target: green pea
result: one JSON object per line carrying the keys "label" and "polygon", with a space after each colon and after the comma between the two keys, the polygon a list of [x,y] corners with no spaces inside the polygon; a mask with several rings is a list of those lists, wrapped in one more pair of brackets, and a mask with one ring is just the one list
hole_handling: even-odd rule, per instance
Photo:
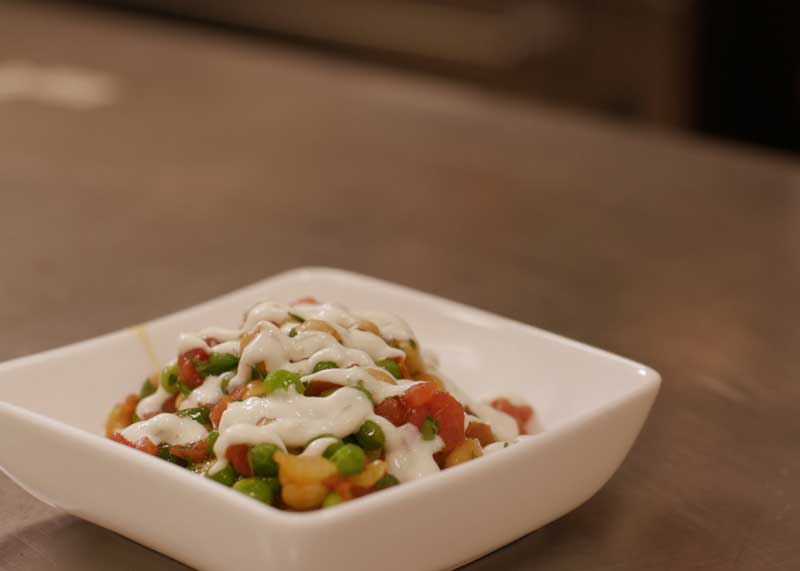
{"label": "green pea", "polygon": [[330,459],[340,448],[344,446],[344,442],[340,440],[329,445],[326,449],[323,454],[324,457]]}
{"label": "green pea", "polygon": [[343,503],[343,498],[334,492],[327,495],[323,501],[322,506],[323,509],[332,507],[337,505]]}
{"label": "green pea", "polygon": [[377,362],[376,365],[383,368],[392,374],[396,379],[401,379],[402,375],[401,369],[399,365],[396,361],[390,359],[386,359]]}
{"label": "green pea", "polygon": [[272,477],[278,475],[278,465],[274,459],[274,455],[278,448],[276,445],[269,443],[263,443],[252,447],[248,452],[248,461],[252,470],[254,475],[265,477]]}
{"label": "green pea", "polygon": [[207,473],[207,477],[226,486],[230,487],[233,486],[237,479],[237,474],[235,470],[232,465],[228,464],[225,468],[212,475]]}
{"label": "green pea", "polygon": [[140,400],[145,398],[151,395],[156,392],[157,388],[151,383],[148,377],[143,383],[140,390],[139,397]]}
{"label": "green pea", "polygon": [[303,394],[305,390],[299,374],[288,371],[284,369],[279,369],[269,374],[264,381],[265,393],[268,395],[277,390],[288,390],[289,386],[294,386],[298,394]]}
{"label": "green pea", "polygon": [[209,426],[211,425],[209,408],[204,407],[195,407],[177,411],[176,414],[178,416],[191,418],[193,420],[205,426]]}
{"label": "green pea", "polygon": [[187,466],[188,462],[181,458],[171,455],[170,450],[171,446],[167,443],[163,443],[158,446],[157,456],[162,459],[174,464],[184,467]]}
{"label": "green pea", "polygon": [[199,360],[192,361],[198,374],[204,377],[211,375],[219,375],[225,372],[235,369],[238,365],[239,361],[239,357],[234,354],[211,352],[207,360],[203,361]]}
{"label": "green pea", "polygon": [[338,368],[338,363],[331,361],[320,361],[313,367],[312,373],[316,373],[325,370]]}
{"label": "green pea", "polygon": [[438,435],[439,431],[439,424],[438,420],[428,416],[424,421],[421,430],[423,440],[429,441],[434,439]]}
{"label": "green pea", "polygon": [[271,504],[273,500],[273,493],[270,485],[264,478],[242,478],[233,485],[233,489],[243,494],[251,497],[267,504]]}
{"label": "green pea", "polygon": [[357,474],[363,471],[366,461],[366,457],[363,450],[358,446],[354,444],[345,444],[333,453],[330,459],[337,467],[340,473],[344,475],[352,475]]}
{"label": "green pea", "polygon": [[368,420],[361,426],[356,434],[356,437],[360,446],[366,450],[376,450],[382,448],[385,443],[385,436],[381,427],[374,421]]}
{"label": "green pea", "polygon": [[171,393],[176,393],[179,389],[180,378],[179,377],[177,365],[171,365],[173,366],[168,366],[162,369],[160,378],[162,387],[167,391]]}
{"label": "green pea", "polygon": [[294,328],[289,332],[288,336],[291,338],[295,337],[297,334],[297,332],[296,328]]}
{"label": "green pea", "polygon": [[165,460],[169,460],[170,454],[170,444],[163,443],[158,446],[157,456],[161,459]]}
{"label": "green pea", "polygon": [[213,450],[216,442],[219,436],[219,431],[215,429],[210,431],[207,438],[208,442],[208,447],[210,455],[214,455]]}
{"label": "green pea", "polygon": [[281,488],[280,480],[276,477],[269,477],[264,479],[270,487],[272,491],[273,498],[276,498],[280,496]]}
{"label": "green pea", "polygon": [[380,490],[400,484],[397,478],[390,474],[387,474],[379,480],[374,484],[375,489]]}

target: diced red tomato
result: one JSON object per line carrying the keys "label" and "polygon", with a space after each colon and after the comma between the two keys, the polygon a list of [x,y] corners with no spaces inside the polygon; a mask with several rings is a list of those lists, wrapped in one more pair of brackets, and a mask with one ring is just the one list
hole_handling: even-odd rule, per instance
{"label": "diced red tomato", "polygon": [[406,419],[406,422],[415,425],[419,429],[421,429],[424,422],[427,417],[430,416],[430,412],[427,406],[420,406],[422,407],[413,408],[409,409]]}
{"label": "diced red tomato", "polygon": [[252,477],[252,470],[247,459],[249,448],[247,445],[242,444],[229,446],[225,454],[226,458],[230,461],[236,471],[240,474],[246,477]]}
{"label": "diced red tomato", "polygon": [[431,399],[428,405],[430,410],[430,415],[438,421],[439,425],[439,433],[445,444],[444,450],[448,452],[464,441],[465,437],[464,422],[465,416],[464,409],[460,402],[447,392],[437,392]]}
{"label": "diced red tomato", "polygon": [[336,493],[345,500],[349,500],[354,497],[353,490],[354,488],[353,483],[346,479],[343,479],[336,485],[335,490]]}
{"label": "diced red tomato", "polygon": [[173,413],[177,411],[176,404],[176,400],[179,393],[175,393],[165,401],[162,407],[162,412],[169,413]]}
{"label": "diced red tomato", "polygon": [[209,346],[207,347],[213,347],[219,344],[219,340],[213,337],[209,337],[204,339],[205,343]]}
{"label": "diced red tomato", "polygon": [[406,423],[407,407],[400,397],[391,397],[384,400],[375,406],[375,413],[385,418],[394,425],[398,427]]}
{"label": "diced red tomato", "polygon": [[505,398],[502,398],[493,400],[490,404],[493,408],[511,416],[516,420],[521,434],[527,434],[526,427],[533,415],[533,410],[530,406],[524,405],[515,405]]}
{"label": "diced red tomato", "polygon": [[189,445],[172,445],[170,448],[170,454],[177,457],[184,459],[191,462],[203,462],[209,457],[208,441],[204,439]]}
{"label": "diced red tomato", "polygon": [[115,433],[108,438],[114,441],[146,453],[146,454],[153,455],[157,453],[158,449],[157,445],[148,438],[144,437],[135,442],[135,443],[128,440],[119,433]]}
{"label": "diced red tomato", "polygon": [[376,491],[375,487],[370,487],[352,486],[351,491],[352,497],[356,498],[361,497],[367,495]]}
{"label": "diced red tomato", "polygon": [[471,421],[467,427],[464,435],[468,438],[473,438],[478,440],[482,446],[486,446],[491,443],[496,442],[490,425],[482,422]]}
{"label": "diced red tomato", "polygon": [[158,451],[158,446],[154,443],[147,437],[144,437],[136,441],[134,445],[135,448],[150,455],[156,455]]}
{"label": "diced red tomato", "polygon": [[340,483],[345,480],[345,477],[340,474],[334,474],[335,475],[325,478],[321,483],[331,490],[335,490]]}
{"label": "diced red tomato", "polygon": [[425,382],[412,386],[408,391],[404,393],[402,397],[406,404],[410,408],[417,408],[425,405],[429,403],[433,397],[438,391],[434,384]]}
{"label": "diced red tomato", "polygon": [[339,388],[341,385],[322,380],[316,380],[310,382],[306,387],[304,395],[307,396],[318,396],[327,390]]}
{"label": "diced red tomato", "polygon": [[231,395],[225,395],[214,407],[211,411],[209,416],[213,426],[218,427],[222,416],[229,404],[233,399]]}
{"label": "diced red tomato", "polygon": [[192,388],[196,388],[203,382],[203,378],[197,371],[192,361],[204,361],[208,360],[209,356],[208,352],[201,348],[196,348],[179,355],[177,362],[180,377],[184,384]]}

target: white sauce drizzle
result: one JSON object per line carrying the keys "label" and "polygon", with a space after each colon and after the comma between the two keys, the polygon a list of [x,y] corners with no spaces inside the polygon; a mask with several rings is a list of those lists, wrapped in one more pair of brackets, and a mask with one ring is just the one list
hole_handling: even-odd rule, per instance
{"label": "white sauce drizzle", "polygon": [[509,415],[495,409],[488,404],[477,401],[470,401],[468,405],[472,411],[478,415],[483,420],[491,425],[493,433],[499,440],[506,441],[510,441],[516,439],[519,435],[519,430],[518,425],[515,419]]}
{"label": "white sauce drizzle", "polygon": [[135,442],[142,438],[146,437],[156,444],[164,442],[174,445],[187,445],[205,439],[208,433],[201,424],[190,418],[167,413],[161,413],[150,419],[130,425],[121,432],[122,436],[130,442]]}
{"label": "white sauce drizzle", "polygon": [[322,456],[327,448],[331,445],[337,443],[338,439],[334,437],[321,437],[316,439],[307,446],[301,455],[306,456]]}
{"label": "white sauce drizzle", "polygon": [[[252,379],[253,366],[263,362],[269,372],[284,368],[300,374],[303,382],[327,381],[344,387],[326,397],[307,397],[297,394],[294,388],[229,404],[221,420],[214,450],[217,459],[209,472],[213,474],[226,467],[225,450],[235,444],[273,443],[282,449],[306,446],[303,455],[321,456],[330,444],[355,432],[367,419],[378,423],[385,435],[385,456],[389,472],[402,483],[440,471],[432,456],[445,446],[440,436],[426,442],[416,427],[410,424],[397,427],[384,418],[374,414],[372,401],[358,387],[366,388],[376,405],[387,398],[401,395],[418,382],[409,380],[386,382],[384,374],[370,371],[379,360],[403,358],[403,351],[390,346],[386,340],[414,340],[413,332],[403,319],[382,311],[349,312],[344,306],[334,303],[285,305],[272,302],[262,302],[252,307],[245,315],[241,329],[209,327],[194,333],[181,334],[178,341],[179,354],[194,349],[237,355],[240,359],[237,370],[220,375],[211,375],[182,402],[181,409],[217,403],[222,397],[221,383],[228,377],[228,393]],[[155,393],[139,402],[136,412],[139,417],[156,416],[127,427],[121,434],[131,442],[147,436],[155,443],[190,444],[207,437],[206,429],[194,420],[172,414],[157,414],[172,395],[159,384]],[[514,418],[469,397],[445,378],[447,389],[476,415],[465,414],[465,429],[471,420],[488,422],[499,441],[486,447],[484,453],[493,453],[518,440],[519,433]],[[316,319],[328,322],[335,328],[342,342],[327,332],[305,331],[289,336],[300,323],[290,313],[305,320]],[[352,328],[363,319],[378,325],[380,335]],[[239,348],[241,335],[258,328],[258,332],[241,354]],[[338,368],[312,373],[315,366],[322,361],[335,362]],[[209,347],[205,339],[217,339],[218,345]],[[435,360],[426,352],[426,361]]]}
{"label": "white sauce drizzle", "polygon": [[[373,414],[373,406],[366,394],[356,389],[345,387],[326,397],[307,397],[297,394],[292,387],[289,391],[277,391],[265,398],[254,397],[241,402],[231,403],[223,414],[219,426],[219,436],[213,450],[218,459],[211,469],[212,474],[224,468],[227,464],[224,453],[231,444],[251,444],[268,441],[280,445],[297,447],[304,446],[317,435],[328,434],[341,438],[356,432],[367,418]],[[257,426],[258,421],[270,421],[262,426]],[[247,429],[248,425],[256,429]]]}
{"label": "white sauce drizzle", "polygon": [[325,370],[300,378],[305,383],[316,381],[325,381],[344,386],[355,387],[361,385],[372,395],[374,402],[378,404],[387,398],[402,395],[419,381],[399,380],[394,385],[373,376],[367,367],[353,367],[345,369],[333,369]]}
{"label": "white sauce drizzle", "polygon": [[203,405],[215,404],[221,400],[224,395],[221,388],[222,382],[225,378],[230,378],[234,375],[230,373],[226,373],[218,376],[212,375],[207,376],[202,385],[193,390],[190,394],[181,404],[179,408],[182,410]]}
{"label": "white sauce drizzle", "polygon": [[400,427],[396,427],[383,417],[372,415],[369,419],[379,424],[385,434],[385,445],[387,470],[401,482],[410,481],[440,471],[439,467],[433,458],[433,454],[442,449],[444,444],[440,436],[428,441],[423,440],[419,431],[413,424],[406,424]]}
{"label": "white sauce drizzle", "polygon": [[377,325],[383,337],[387,339],[396,340],[401,340],[414,339],[414,335],[408,323],[400,317],[387,312],[379,311],[358,311],[353,314],[358,318],[364,320],[371,321]]}
{"label": "white sauce drizzle", "polygon": [[159,378],[159,383],[156,392],[143,399],[138,402],[135,412],[139,418],[147,418],[159,413],[162,409],[164,404],[173,395],[164,389]]}

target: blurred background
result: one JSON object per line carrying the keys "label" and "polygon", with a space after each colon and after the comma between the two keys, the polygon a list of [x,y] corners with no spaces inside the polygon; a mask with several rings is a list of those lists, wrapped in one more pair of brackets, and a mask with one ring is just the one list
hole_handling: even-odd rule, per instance
{"label": "blurred background", "polygon": [[791,1],[665,0],[336,0],[230,0],[110,0],[97,3],[205,25],[222,26],[231,31],[262,35],[339,55],[445,76],[561,106],[605,114],[616,118],[700,133],[795,152],[800,148],[800,35],[796,32],[800,16],[799,2]]}

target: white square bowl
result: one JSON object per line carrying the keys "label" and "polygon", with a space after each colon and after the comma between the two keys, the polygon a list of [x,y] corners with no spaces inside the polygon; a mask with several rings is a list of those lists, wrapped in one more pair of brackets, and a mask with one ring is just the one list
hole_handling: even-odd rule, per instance
{"label": "white square bowl", "polygon": [[[0,365],[0,445],[0,468],[34,496],[197,568],[207,570],[317,569],[346,570],[448,569],[466,563],[520,537],[574,509],[599,490],[619,466],[635,440],[657,394],[661,378],[654,370],[620,357],[499,316],[376,279],[334,269],[306,268],[284,273],[211,301],[137,327]],[[101,437],[107,411],[127,393],[136,392],[144,377],[175,353],[177,333],[209,325],[236,326],[243,311],[258,300],[271,299],[287,302],[307,294],[359,308],[387,309],[406,318],[424,346],[440,357],[442,371],[476,397],[519,394],[535,407],[538,435],[490,456],[324,511],[294,514],[267,507],[204,478]]]}

